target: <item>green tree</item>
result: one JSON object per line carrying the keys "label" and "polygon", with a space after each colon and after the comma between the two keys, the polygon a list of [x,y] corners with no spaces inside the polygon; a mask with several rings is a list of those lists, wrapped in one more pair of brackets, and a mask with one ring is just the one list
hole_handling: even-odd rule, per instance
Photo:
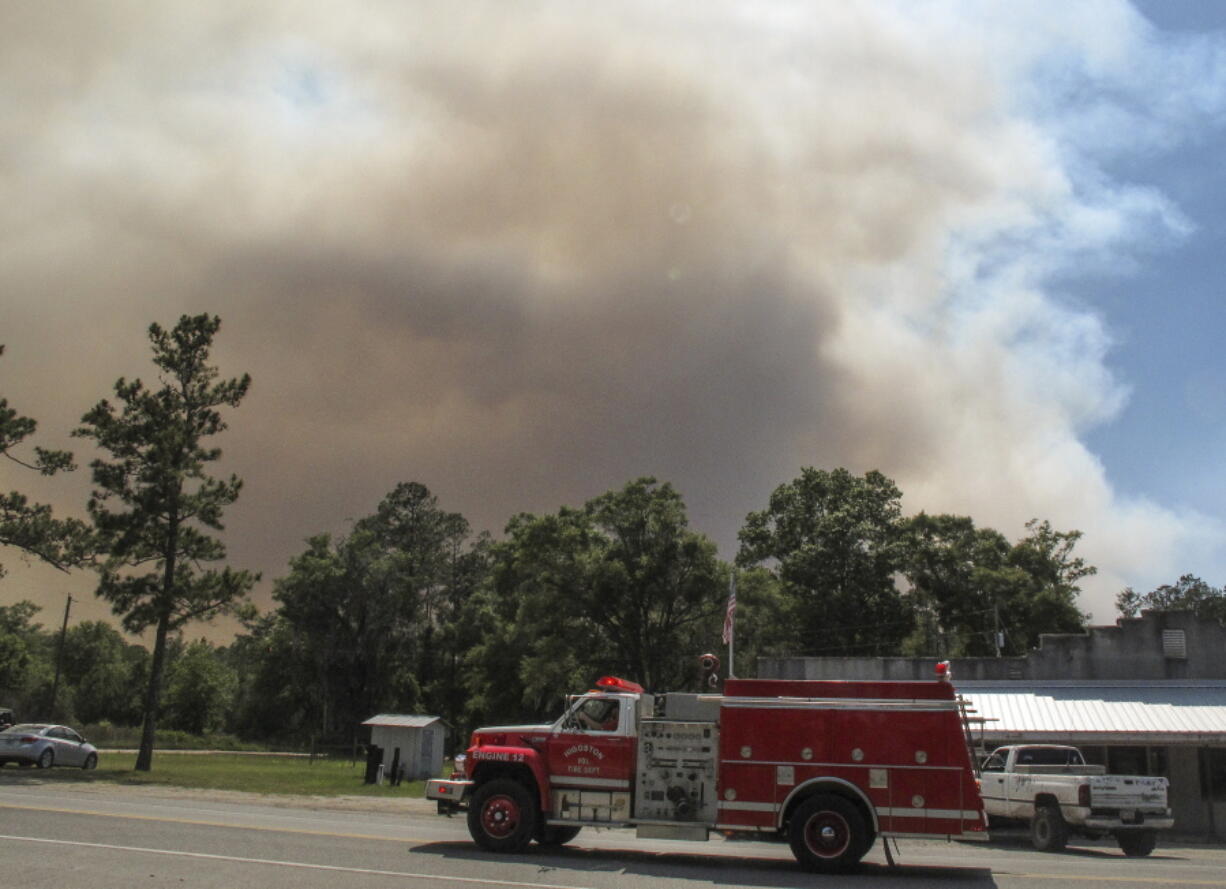
{"label": "green tree", "polygon": [[320,690],[316,682],[315,666],[300,646],[295,644],[295,632],[289,623],[277,612],[252,617],[245,621],[247,633],[238,635],[226,650],[226,657],[238,679],[229,728],[244,737],[283,742],[300,739],[303,734],[318,734],[318,723],[313,717],[318,711]]}
{"label": "green tree", "polygon": [[594,674],[613,669],[608,643],[600,627],[585,619],[581,606],[590,578],[589,563],[596,545],[596,532],[584,511],[564,506],[557,514],[541,516],[523,514],[513,517],[505,528],[504,539],[491,546],[489,579],[466,606],[467,622],[476,632],[475,643],[466,656],[466,681],[471,691],[467,703],[468,721],[477,723],[542,717],[557,710],[566,692],[591,682]]}
{"label": "green tree", "polygon": [[1076,607],[1080,579],[1095,571],[1072,553],[1081,532],[1055,532],[1049,523],[1033,520],[1027,524],[1028,534],[1014,545],[995,529],[977,528],[968,516],[920,514],[902,521],[903,569],[917,616],[917,628],[903,646],[906,652],[918,655],[976,657],[998,653],[1009,655],[1020,655],[1036,646],[1042,633],[1080,632],[1084,629],[1086,618]]}
{"label": "green tree", "polygon": [[804,468],[799,478],[775,488],[767,509],[749,514],[739,536],[741,547],[736,561],[740,566],[764,565],[778,578],[783,595],[792,600],[795,619],[787,639],[794,652],[839,655],[895,653],[913,626],[913,616],[894,579],[903,562],[899,538],[900,492],[892,481],[874,470],[859,478],[842,468],[831,471]]}
{"label": "green tree", "polygon": [[[21,492],[0,493],[0,545],[10,547],[63,571],[81,563],[87,558],[90,547],[88,525],[76,519],[55,519],[50,506],[32,502]],[[31,456],[20,456],[19,448],[37,431],[37,421],[19,414],[4,398],[0,397],[0,453],[9,463],[46,476],[75,469],[71,452],[33,447]],[[0,578],[5,574],[0,564]],[[0,344],[0,356],[5,349]]]}
{"label": "green tree", "polygon": [[373,543],[394,557],[400,592],[414,600],[414,625],[408,628],[414,636],[417,655],[413,673],[424,694],[423,705],[446,718],[454,715],[453,684],[446,681],[454,672],[454,653],[439,645],[439,635],[451,636],[458,612],[484,567],[478,549],[469,548],[470,525],[461,514],[444,511],[426,486],[417,482],[400,483],[382,499],[374,514],[355,523],[355,535],[370,534]]}
{"label": "green tree", "polygon": [[592,570],[591,582],[584,585],[581,606],[587,618],[603,629],[610,642],[612,654],[624,669],[648,688],[678,688],[692,671],[693,659],[702,654],[704,630],[711,626],[712,618],[722,615],[728,587],[728,570],[716,557],[715,544],[705,536],[689,529],[684,501],[671,485],[642,477],[590,501],[584,508],[599,534],[599,551],[589,563]]}
{"label": "green tree", "polygon": [[170,728],[201,735],[218,732],[224,729],[235,698],[238,684],[238,677],[221,652],[205,640],[197,640],[186,647],[168,668],[164,702],[165,723]]}
{"label": "green tree", "polygon": [[136,681],[147,675],[148,651],[142,646],[129,643],[116,629],[103,621],[83,621],[67,630],[64,641],[63,666],[65,684],[71,689],[75,716],[79,721],[89,724],[105,721],[126,725],[135,724],[140,718],[140,698]]}
{"label": "green tree", "polygon": [[1090,616],[1077,607],[1081,579],[1097,574],[1097,569],[1073,554],[1076,543],[1083,536],[1081,531],[1056,532],[1047,520],[1031,519],[1026,525],[1028,533],[1011,548],[1008,565],[1021,572],[1011,597],[1006,590],[993,597],[1000,601],[1000,620],[1006,631],[1006,654],[1022,654],[1038,646],[1041,633],[1077,633],[1085,631]]}
{"label": "green tree", "polygon": [[1118,611],[1125,617],[1136,617],[1142,610],[1167,611],[1185,610],[1194,612],[1203,619],[1214,619],[1226,624],[1226,590],[1214,587],[1195,575],[1185,573],[1173,584],[1164,584],[1145,594],[1138,594],[1128,587],[1118,595],[1116,601]]}
{"label": "green tree", "polygon": [[662,691],[690,684],[697,655],[717,646],[727,588],[728,568],[717,560],[711,540],[689,529],[683,500],[671,486],[645,477],[591,500],[581,509],[564,507],[552,516],[519,515],[508,523],[504,540],[491,546],[489,581],[469,604],[467,623],[480,631],[468,660],[472,719],[538,718],[557,710],[566,691],[585,686],[602,673],[616,673]]}
{"label": "green tree", "polygon": [[997,628],[996,600],[989,595],[1005,590],[1022,579],[1022,575],[1008,565],[1012,546],[1002,534],[992,529],[976,528],[971,518],[953,515],[930,515],[922,512],[901,522],[901,533],[904,555],[903,573],[911,587],[909,594],[917,615],[917,628],[904,645],[904,652],[918,656],[957,657],[990,655],[994,653]]}
{"label": "green tree", "polygon": [[9,606],[0,606],[0,691],[6,694],[5,704],[9,703],[8,696],[16,696],[24,691],[31,679],[31,668],[42,646],[38,643],[42,628],[33,621],[40,608],[32,602],[24,600]]}
{"label": "green tree", "polygon": [[220,479],[207,475],[207,467],[221,457],[220,449],[206,445],[206,440],[227,428],[218,407],[237,407],[249,389],[250,376],[218,382],[218,370],[208,362],[213,339],[221,324],[217,316],[183,316],[170,332],[155,323],[148,330],[161,388],[148,388],[139,380],[118,380],[113,388],[118,406],[104,399],[85,415],[74,435],[91,439],[111,457],[91,462],[94,489],[88,508],[107,557],[97,567],[100,579],[97,594],[109,602],[129,633],[155,627],[155,639],[143,709],[142,739],[135,769],[147,772],[151,767],[169,635],[188,623],[239,609],[257,577],[248,571],[202,568],[225,558],[225,546],[208,532],[222,530],[223,511],[238,498],[242,483],[238,478]]}
{"label": "green tree", "polygon": [[[425,485],[406,481],[384,496],[374,513],[355,522],[352,534],[335,541],[327,534],[310,538],[307,550],[291,562],[289,574],[276,582],[275,595],[284,632],[271,625],[263,628],[269,644],[290,645],[284,655],[310,678],[308,695],[294,712],[311,733],[334,737],[339,730],[352,732],[359,722],[382,709],[425,707],[454,724],[466,702],[458,674],[460,651],[472,642],[472,631],[461,619],[465,603],[484,575],[487,539],[471,540],[469,524],[460,514],[444,511]],[[250,694],[264,694],[267,686],[251,687]]]}
{"label": "green tree", "polygon": [[292,560],[289,574],[276,582],[274,596],[292,635],[291,661],[313,678],[312,700],[307,703],[310,731],[332,737],[339,731],[353,732],[362,720],[387,707],[415,708],[419,695],[414,673],[418,604],[413,587],[405,581],[400,554],[381,545],[372,530],[358,530],[336,543],[326,534],[310,538],[307,550]]}

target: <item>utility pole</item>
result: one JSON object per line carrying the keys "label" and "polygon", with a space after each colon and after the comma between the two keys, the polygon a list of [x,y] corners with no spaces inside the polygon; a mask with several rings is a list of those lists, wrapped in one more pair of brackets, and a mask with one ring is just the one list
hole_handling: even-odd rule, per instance
{"label": "utility pole", "polygon": [[1002,649],[1003,635],[1000,630],[999,609],[998,604],[994,603],[993,613],[994,615],[994,627],[993,638],[995,649],[995,658],[1001,658]]}
{"label": "utility pole", "polygon": [[49,718],[55,718],[55,711],[61,674],[63,652],[67,627],[72,600],[71,594],[67,599],[63,622],[57,650],[56,667],[48,714]]}

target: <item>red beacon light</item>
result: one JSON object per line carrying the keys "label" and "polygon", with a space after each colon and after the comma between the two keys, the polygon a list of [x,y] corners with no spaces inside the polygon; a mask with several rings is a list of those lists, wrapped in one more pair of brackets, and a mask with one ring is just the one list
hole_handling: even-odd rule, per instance
{"label": "red beacon light", "polygon": [[630,693],[639,694],[644,693],[645,689],[637,683],[616,677],[608,676],[600,677],[596,682],[596,686],[600,689],[609,692]]}
{"label": "red beacon light", "polygon": [[939,681],[948,682],[952,681],[952,672],[950,662],[947,660],[935,664],[935,671],[936,677]]}

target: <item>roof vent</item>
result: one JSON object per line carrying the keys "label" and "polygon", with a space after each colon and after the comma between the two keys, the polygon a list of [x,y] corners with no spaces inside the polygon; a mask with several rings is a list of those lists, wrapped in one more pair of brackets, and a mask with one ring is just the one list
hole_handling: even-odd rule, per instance
{"label": "roof vent", "polygon": [[1162,645],[1164,657],[1171,659],[1187,659],[1185,630],[1179,629],[1168,629],[1162,631]]}

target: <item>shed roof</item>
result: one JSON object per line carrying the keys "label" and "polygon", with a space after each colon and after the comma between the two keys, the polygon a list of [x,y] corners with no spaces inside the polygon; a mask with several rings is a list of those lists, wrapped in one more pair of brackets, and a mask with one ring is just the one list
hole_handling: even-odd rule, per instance
{"label": "shed roof", "polygon": [[411,715],[379,714],[361,723],[365,726],[422,728],[441,721],[441,717],[426,715]]}
{"label": "shed roof", "polygon": [[1050,741],[1072,743],[1226,744],[1226,680],[1152,681],[1112,681],[1066,680],[1033,682],[976,681],[956,683],[959,693],[971,703],[970,717],[983,721],[982,735],[988,738],[1023,742]]}

